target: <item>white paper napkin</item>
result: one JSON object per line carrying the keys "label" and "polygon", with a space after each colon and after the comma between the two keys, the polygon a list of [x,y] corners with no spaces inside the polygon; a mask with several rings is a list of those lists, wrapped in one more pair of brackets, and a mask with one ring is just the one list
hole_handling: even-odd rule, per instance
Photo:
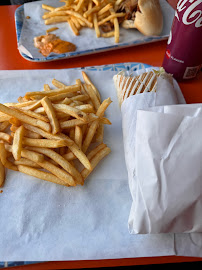
{"label": "white paper napkin", "polygon": [[[190,116],[190,110],[189,105],[184,105],[181,112],[177,106],[167,106],[163,108],[164,112],[158,112],[138,111],[137,114],[135,159],[135,173],[134,180],[136,188],[134,196],[135,200],[131,212],[129,224],[131,232],[136,233],[202,232],[202,221],[201,217],[202,207],[202,171],[201,167],[202,153],[202,139],[200,138],[202,133],[202,117],[198,116]],[[201,104],[199,108],[191,108],[191,114],[197,115],[201,114]],[[152,108],[155,109],[159,111],[159,108]],[[177,111],[181,113],[174,113]]]}

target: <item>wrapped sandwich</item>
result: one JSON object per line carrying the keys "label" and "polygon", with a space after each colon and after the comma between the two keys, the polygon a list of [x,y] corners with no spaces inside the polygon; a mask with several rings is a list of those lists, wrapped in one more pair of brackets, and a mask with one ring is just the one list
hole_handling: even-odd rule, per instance
{"label": "wrapped sandwich", "polygon": [[163,26],[163,18],[161,8],[159,1],[160,0],[117,0],[118,4],[116,6],[116,11],[119,12],[125,12],[126,16],[124,18],[122,23],[122,27],[127,29],[134,28],[138,29],[141,33],[148,36],[159,35],[161,34]]}
{"label": "wrapped sandwich", "polygon": [[114,76],[113,78],[117,93],[119,103],[120,107],[124,100],[131,96],[147,92],[156,92],[157,88],[157,81],[158,77],[166,78],[170,84],[173,84],[173,79],[171,74],[166,73],[164,69],[162,68],[161,67],[159,71],[154,70],[148,71],[150,72],[145,72],[140,75],[136,76],[126,76],[124,71],[123,73],[123,71]]}

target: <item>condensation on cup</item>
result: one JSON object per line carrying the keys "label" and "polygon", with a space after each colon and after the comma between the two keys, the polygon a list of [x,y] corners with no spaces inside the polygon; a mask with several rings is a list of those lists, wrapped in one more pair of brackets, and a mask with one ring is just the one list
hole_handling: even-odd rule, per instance
{"label": "condensation on cup", "polygon": [[178,80],[188,79],[195,78],[202,66],[202,0],[179,0],[177,4],[175,15],[171,29],[164,58],[162,65],[167,72],[172,74]]}

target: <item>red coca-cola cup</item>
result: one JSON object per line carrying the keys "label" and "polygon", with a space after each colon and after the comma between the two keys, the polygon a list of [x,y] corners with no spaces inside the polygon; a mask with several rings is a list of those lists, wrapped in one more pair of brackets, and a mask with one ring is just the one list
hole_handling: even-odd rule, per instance
{"label": "red coca-cola cup", "polygon": [[195,77],[199,71],[202,65],[202,0],[179,0],[177,4],[175,15],[171,29],[164,58],[162,65],[167,72],[172,74],[177,80],[190,79]]}

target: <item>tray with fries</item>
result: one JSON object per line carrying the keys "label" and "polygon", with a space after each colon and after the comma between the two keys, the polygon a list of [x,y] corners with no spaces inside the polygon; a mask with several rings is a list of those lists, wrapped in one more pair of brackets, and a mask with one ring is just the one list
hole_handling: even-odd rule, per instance
{"label": "tray with fries", "polygon": [[[66,10],[64,4],[57,0],[43,1],[27,3],[21,6],[16,10],[15,17],[17,40],[19,52],[24,58],[30,61],[43,62],[57,60],[101,52],[106,51],[149,43],[161,40],[168,38],[174,14],[174,10],[172,8],[166,1],[160,0],[160,2],[163,18],[163,28],[160,35],[147,36],[142,34],[136,29],[125,29],[118,22],[118,18],[125,16],[125,12],[114,13],[116,1],[109,0],[97,1],[99,5],[89,0],[87,1],[80,1],[74,0]],[[62,40],[72,43],[76,46],[76,50],[64,53],[56,53],[52,52],[47,56],[42,55],[34,45],[34,38],[45,35],[47,34],[53,34]],[[105,30],[101,30],[101,27],[104,22],[108,28],[107,23],[111,22],[115,23],[112,29]],[[83,10],[89,9],[83,13],[78,9],[80,4],[85,4]],[[87,20],[88,14],[92,16],[92,22]],[[95,17],[93,21],[93,16]]]}

